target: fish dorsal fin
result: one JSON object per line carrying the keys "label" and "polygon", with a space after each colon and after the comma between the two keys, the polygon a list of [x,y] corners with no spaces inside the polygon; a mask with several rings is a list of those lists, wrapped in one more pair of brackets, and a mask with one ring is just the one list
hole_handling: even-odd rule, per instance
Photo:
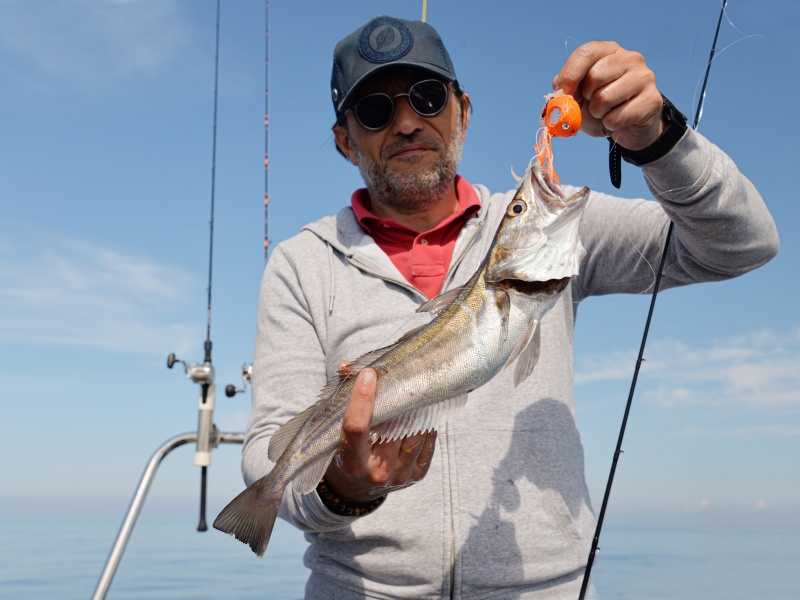
{"label": "fish dorsal fin", "polygon": [[427,323],[411,329],[401,336],[394,345],[390,347],[390,349],[406,341],[421,331],[425,327],[427,326]]}
{"label": "fish dorsal fin", "polygon": [[466,403],[468,396],[466,392],[459,395],[434,404],[418,408],[403,414],[395,418],[379,424],[372,428],[371,435],[373,442],[390,441],[439,428],[445,421],[456,415]]}
{"label": "fish dorsal fin", "polygon": [[514,383],[515,387],[529,376],[533,370],[539,358],[540,337],[538,323],[538,319],[531,319],[527,327],[525,332],[511,353],[504,366],[503,370],[507,369],[518,357],[519,359],[514,375]]}
{"label": "fish dorsal fin", "polygon": [[329,397],[338,391],[341,386],[350,379],[356,377],[360,371],[382,357],[403,342],[418,332],[424,325],[406,332],[400,339],[389,345],[366,353],[358,358],[350,364],[351,369],[349,375],[343,378],[337,373],[333,375],[322,389],[318,397],[320,399],[324,399]]}
{"label": "fish dorsal fin", "polygon": [[[270,439],[268,450],[268,456],[269,460],[276,463],[280,457],[298,433],[306,423],[316,412],[322,403],[327,397],[327,395],[288,421],[277,430]],[[336,378],[338,383],[337,387],[342,383],[337,374]]]}
{"label": "fish dorsal fin", "polygon": [[447,291],[427,301],[419,306],[416,310],[417,313],[430,312],[435,315],[450,303],[463,291],[464,287],[462,286]]}
{"label": "fish dorsal fin", "polygon": [[293,480],[292,484],[295,490],[303,494],[309,493],[316,488],[327,469],[336,452],[332,452],[313,461],[303,469]]}
{"label": "fish dorsal fin", "polygon": [[322,389],[318,397],[318,401],[288,421],[277,430],[270,440],[268,451],[268,459],[275,463],[309,419],[314,415],[322,403],[326,401],[334,394],[350,379],[356,377],[360,371],[389,352],[421,329],[424,325],[408,332],[396,342],[388,346],[371,351],[363,355],[351,363],[351,370],[349,375],[343,379],[337,372],[333,375]]}

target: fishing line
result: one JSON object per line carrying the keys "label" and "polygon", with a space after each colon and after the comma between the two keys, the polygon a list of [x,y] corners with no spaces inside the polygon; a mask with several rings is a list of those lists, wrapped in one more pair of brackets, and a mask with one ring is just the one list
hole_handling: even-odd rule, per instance
{"label": "fishing line", "polygon": [[[597,524],[590,551],[587,560],[587,564],[580,591],[579,600],[584,600],[587,589],[594,560],[599,549],[598,544],[613,481],[619,456],[622,452],[621,447],[641,364],[644,360],[643,355],[666,259],[673,230],[673,222],[670,221],[666,236],[648,313],[627,401],[607,483],[600,511],[598,515]],[[715,57],[718,38],[728,0],[723,0],[707,66],[692,129],[697,130],[702,111],[711,66]]]}
{"label": "fishing line", "polygon": [[268,150],[269,128],[269,4],[268,0],[265,4],[265,88],[264,110],[265,112],[264,125],[264,243],[264,260],[267,261],[269,248],[269,216],[268,169],[269,165]]}
{"label": "fishing line", "polygon": [[215,64],[212,139],[211,189],[210,206],[210,218],[209,222],[210,230],[208,273],[207,304],[206,357],[206,362],[210,362],[211,342],[210,338],[211,324],[213,255],[214,233],[215,193],[216,161],[217,137],[218,91],[219,61],[220,19],[220,6],[221,0],[217,0],[216,19]]}
{"label": "fishing line", "polygon": [[[745,34],[738,29],[726,15],[726,20],[730,25],[734,29],[743,36],[732,42],[717,52],[713,58],[709,60],[708,68],[710,68],[711,61],[715,60],[721,54],[739,42],[749,39],[763,39],[764,36],[760,34]],[[693,102],[697,97],[697,87],[700,86],[700,78],[699,78],[695,87],[695,93],[693,98]],[[701,119],[701,115],[695,117],[695,130]],[[705,85],[708,77],[707,72],[703,80],[703,94],[705,89]],[[702,104],[698,103],[698,108],[700,108]]]}

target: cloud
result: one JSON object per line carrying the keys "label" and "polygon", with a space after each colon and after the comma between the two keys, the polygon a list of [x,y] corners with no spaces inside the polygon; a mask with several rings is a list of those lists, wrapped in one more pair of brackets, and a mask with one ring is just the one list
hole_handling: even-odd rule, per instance
{"label": "cloud", "polygon": [[[645,379],[642,397],[663,408],[685,405],[730,406],[761,407],[766,406],[800,406],[800,328],[783,332],[760,330],[716,341],[707,347],[694,347],[675,340],[652,341],[642,368]],[[619,352],[602,356],[580,357],[576,360],[576,386],[630,378],[636,354]]]}
{"label": "cloud", "polygon": [[188,41],[187,28],[176,3],[158,0],[56,0],[45,2],[31,2],[27,0],[2,0],[0,7],[0,70],[7,82],[15,87],[43,91],[64,86],[111,90],[114,81],[140,74],[151,75],[159,72],[174,60]]}
{"label": "cloud", "polygon": [[179,352],[192,347],[191,340],[198,335],[197,327],[188,325],[180,314],[196,300],[200,291],[191,276],[173,267],[159,263],[147,257],[133,255],[92,243],[50,233],[21,228],[13,233],[0,231],[0,338],[7,344],[53,345],[96,348],[130,353],[160,355],[167,346]]}
{"label": "cloud", "polygon": [[721,429],[706,429],[695,427],[688,427],[681,431],[679,435],[690,437],[696,437],[703,438],[714,437],[732,439],[743,439],[766,438],[772,439],[783,438],[800,437],[800,425],[765,425],[761,426],[748,426],[732,427]]}

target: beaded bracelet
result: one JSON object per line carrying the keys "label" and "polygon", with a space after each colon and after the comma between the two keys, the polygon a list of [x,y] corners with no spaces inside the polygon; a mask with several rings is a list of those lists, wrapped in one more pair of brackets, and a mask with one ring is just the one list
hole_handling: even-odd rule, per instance
{"label": "beaded bracelet", "polygon": [[384,495],[366,502],[348,501],[343,501],[330,487],[323,476],[316,489],[317,493],[325,507],[335,514],[346,516],[363,516],[372,512],[382,505],[388,495]]}

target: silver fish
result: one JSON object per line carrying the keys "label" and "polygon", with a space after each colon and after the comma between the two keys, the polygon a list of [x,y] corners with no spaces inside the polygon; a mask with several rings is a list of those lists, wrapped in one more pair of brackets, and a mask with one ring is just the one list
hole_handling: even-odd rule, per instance
{"label": "silver fish", "polygon": [[584,187],[569,199],[534,162],[528,168],[498,228],[488,254],[467,284],[438,296],[419,307],[418,312],[431,312],[436,316],[427,324],[409,332],[394,344],[366,354],[353,363],[353,371],[344,381],[336,374],[323,389],[317,402],[282,426],[271,438],[268,456],[276,465],[269,474],[252,484],[225,507],[214,522],[214,527],[248,544],[258,556],[264,556],[286,485],[293,481],[294,488],[304,494],[314,491],[339,445],[342,420],[359,370],[369,367],[377,371],[377,390],[371,428],[375,441],[392,440],[437,428],[466,403],[468,393],[489,381],[504,368],[516,361],[514,380],[516,386],[531,374],[538,360],[540,340],[538,324],[577,273],[584,251],[577,232],[590,190]]}

